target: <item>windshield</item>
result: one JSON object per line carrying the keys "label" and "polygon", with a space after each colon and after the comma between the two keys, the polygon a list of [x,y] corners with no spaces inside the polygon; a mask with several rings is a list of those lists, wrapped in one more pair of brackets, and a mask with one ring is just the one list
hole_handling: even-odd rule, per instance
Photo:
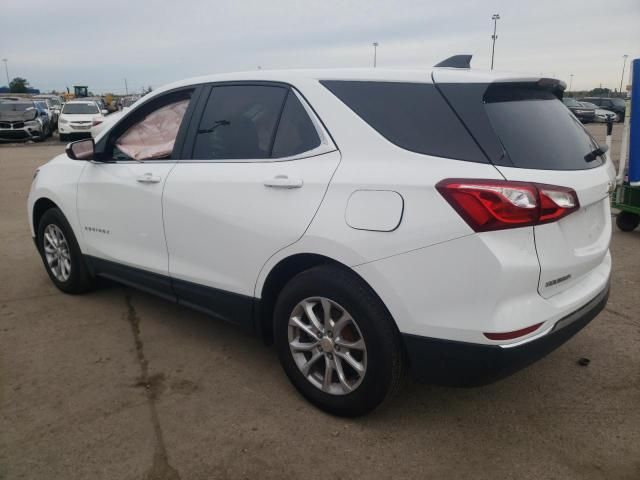
{"label": "windshield", "polygon": [[22,112],[30,109],[34,109],[34,103],[4,102],[0,102],[0,112]]}
{"label": "windshield", "polygon": [[594,168],[602,165],[602,160],[599,156],[593,161],[587,162],[584,157],[599,147],[579,121],[557,98],[552,92],[525,86],[498,86],[494,88],[490,87],[485,95],[485,109],[495,132],[515,167],[524,168],[550,170],[578,170]]}
{"label": "windshield", "polygon": [[99,113],[97,105],[93,103],[68,103],[64,105],[62,112],[64,114],[95,114]]}

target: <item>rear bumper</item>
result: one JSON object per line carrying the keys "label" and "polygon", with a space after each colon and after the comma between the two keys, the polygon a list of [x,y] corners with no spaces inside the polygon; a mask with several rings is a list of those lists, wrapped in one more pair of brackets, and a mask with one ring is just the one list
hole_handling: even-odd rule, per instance
{"label": "rear bumper", "polygon": [[491,383],[507,376],[527,366],[545,356],[563,344],[583,328],[602,311],[607,302],[609,294],[609,284],[595,298],[577,310],[556,322],[549,332],[542,336],[518,346],[508,347],[497,345],[487,345],[424,337],[408,334],[402,334],[412,374],[417,381],[450,386],[477,386]]}

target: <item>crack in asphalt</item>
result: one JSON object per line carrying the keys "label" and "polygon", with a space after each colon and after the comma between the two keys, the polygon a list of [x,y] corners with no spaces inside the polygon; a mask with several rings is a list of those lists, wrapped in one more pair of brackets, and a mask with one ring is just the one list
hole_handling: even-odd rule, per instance
{"label": "crack in asphalt", "polygon": [[131,327],[136,351],[136,356],[141,372],[139,379],[136,385],[145,387],[147,403],[149,407],[151,420],[156,438],[152,465],[148,471],[144,474],[144,480],[179,480],[180,476],[177,470],[169,464],[169,459],[157,410],[156,403],[158,389],[151,387],[157,383],[156,379],[157,375],[149,375],[148,361],[145,356],[140,331],[140,319],[132,302],[132,297],[128,290],[124,290],[127,309],[127,319]]}

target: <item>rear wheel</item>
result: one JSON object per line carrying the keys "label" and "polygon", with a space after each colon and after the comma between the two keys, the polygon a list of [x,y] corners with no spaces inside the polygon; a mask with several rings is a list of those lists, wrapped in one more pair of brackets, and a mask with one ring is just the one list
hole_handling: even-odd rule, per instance
{"label": "rear wheel", "polygon": [[75,294],[87,291],[93,287],[94,281],[86,266],[76,239],[71,228],[62,212],[57,208],[52,208],[45,212],[39,222],[37,237],[37,242],[46,270],[54,284],[63,292]]}
{"label": "rear wheel", "polygon": [[288,377],[303,396],[316,406],[332,414],[344,416],[357,416],[372,411],[397,390],[404,372],[404,357],[399,333],[391,316],[374,292],[356,275],[343,268],[332,266],[320,266],[297,275],[285,287],[278,298],[274,315],[274,329],[275,341],[281,363]]}
{"label": "rear wheel", "polygon": [[630,232],[634,230],[640,223],[640,215],[629,212],[623,211],[617,215],[616,219],[616,223],[619,229],[625,232]]}

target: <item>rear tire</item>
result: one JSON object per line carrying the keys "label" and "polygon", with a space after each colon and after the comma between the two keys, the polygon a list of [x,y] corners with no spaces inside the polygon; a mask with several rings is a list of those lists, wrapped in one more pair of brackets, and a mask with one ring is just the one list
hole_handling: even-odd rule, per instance
{"label": "rear tire", "polygon": [[57,288],[66,293],[75,294],[83,293],[92,289],[94,285],[94,280],[87,268],[75,236],[63,213],[57,208],[51,208],[44,213],[39,222],[37,232],[37,243],[46,271]]}
{"label": "rear tire", "polygon": [[617,215],[616,220],[616,224],[620,230],[626,232],[630,232],[634,230],[640,223],[640,215],[635,214],[630,212],[622,211]]}
{"label": "rear tire", "polygon": [[[397,391],[404,375],[405,359],[400,335],[394,321],[381,301],[368,285],[354,273],[337,266],[323,265],[300,273],[287,284],[279,295],[274,312],[274,339],[282,367],[293,384],[304,397],[319,408],[334,415],[355,417],[372,411]],[[292,318],[300,320],[315,336],[310,336]],[[311,310],[319,324],[310,320],[307,308]],[[305,366],[313,357],[318,357],[305,372]]]}

